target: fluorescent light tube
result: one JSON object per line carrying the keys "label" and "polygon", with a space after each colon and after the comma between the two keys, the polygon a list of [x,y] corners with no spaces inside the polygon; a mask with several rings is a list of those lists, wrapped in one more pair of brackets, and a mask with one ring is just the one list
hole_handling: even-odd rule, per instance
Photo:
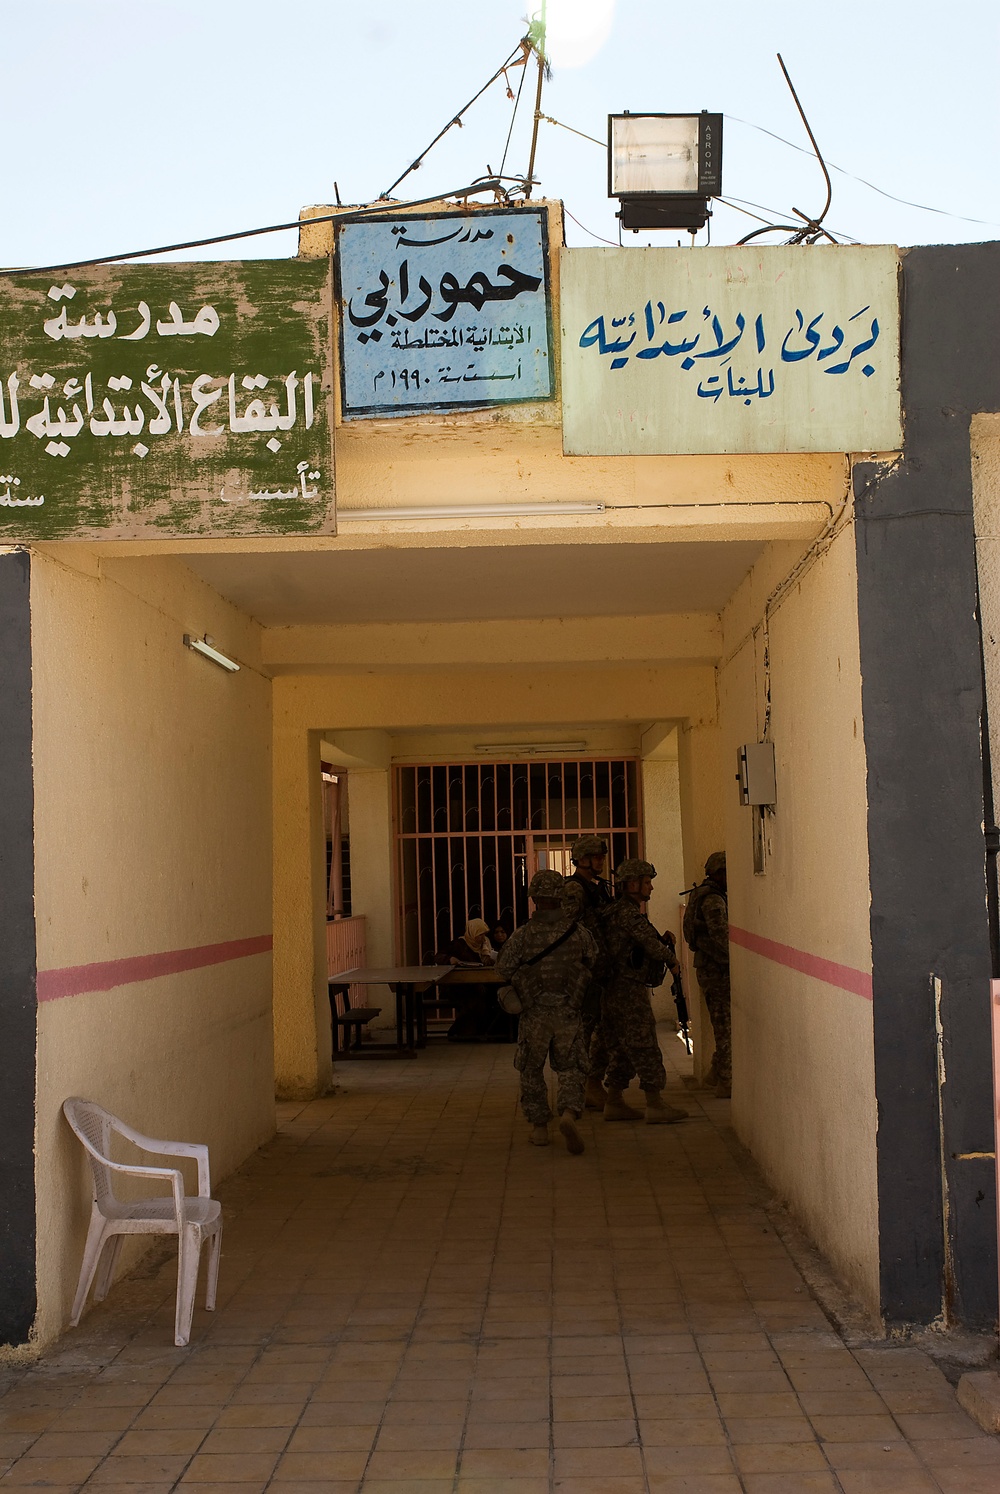
{"label": "fluorescent light tube", "polygon": [[573,753],[586,751],[587,741],[570,741],[567,742],[476,744],[473,750],[477,752],[506,753],[521,755],[536,755],[544,753]]}
{"label": "fluorescent light tube", "polygon": [[204,639],[188,634],[183,634],[183,642],[186,647],[202,655],[229,672],[238,672],[241,667],[238,663],[216,649]]}
{"label": "fluorescent light tube", "polygon": [[606,505],[602,502],[573,502],[544,501],[506,504],[465,504],[419,507],[337,509],[337,521],[377,521],[530,516],[541,515],[574,515],[605,512]]}

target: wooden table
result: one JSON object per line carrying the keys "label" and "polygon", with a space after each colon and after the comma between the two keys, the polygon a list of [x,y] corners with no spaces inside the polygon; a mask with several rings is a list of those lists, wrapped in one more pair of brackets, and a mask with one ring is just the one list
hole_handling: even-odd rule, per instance
{"label": "wooden table", "polygon": [[[336,973],[327,978],[332,1006],[336,991],[347,992],[351,985],[388,985],[394,994],[396,1005],[396,1043],[366,1044],[364,1048],[350,1050],[351,1057],[414,1057],[420,1040],[419,990],[441,979],[452,970],[452,966],[403,966],[399,967],[362,967]],[[335,1057],[343,1057],[344,1053],[337,1053],[335,1045]]]}
{"label": "wooden table", "polygon": [[[445,995],[450,987],[463,987],[473,985],[499,987],[507,983],[499,974],[494,966],[479,966],[450,966],[447,974],[442,978],[438,977],[438,983]],[[421,1006],[417,1012],[425,1041],[426,1039],[426,1023]]]}

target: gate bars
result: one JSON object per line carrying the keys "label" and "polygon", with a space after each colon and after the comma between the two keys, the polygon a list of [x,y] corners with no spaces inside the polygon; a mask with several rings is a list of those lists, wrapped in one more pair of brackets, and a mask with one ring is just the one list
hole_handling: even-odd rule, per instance
{"label": "gate bars", "polygon": [[641,853],[641,790],[638,758],[521,760],[497,763],[396,765],[394,783],[399,957],[407,963],[421,963],[462,933],[468,918],[482,917],[491,925],[502,920],[510,930],[524,922],[530,913],[526,889],[534,870],[546,865],[569,872],[569,847],[580,833],[599,832],[609,841],[609,866]]}

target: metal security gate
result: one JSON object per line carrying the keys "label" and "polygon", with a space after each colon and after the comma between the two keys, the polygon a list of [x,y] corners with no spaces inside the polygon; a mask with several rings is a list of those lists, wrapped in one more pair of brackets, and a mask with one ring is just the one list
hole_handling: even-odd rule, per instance
{"label": "metal security gate", "polygon": [[500,921],[511,931],[528,918],[527,884],[536,869],[547,866],[570,872],[569,848],[580,833],[597,831],[609,841],[609,865],[642,853],[639,761],[635,758],[396,766],[394,789],[394,817],[397,846],[397,898],[400,958],[407,963],[421,963],[461,934],[469,917],[484,918],[491,926]]}

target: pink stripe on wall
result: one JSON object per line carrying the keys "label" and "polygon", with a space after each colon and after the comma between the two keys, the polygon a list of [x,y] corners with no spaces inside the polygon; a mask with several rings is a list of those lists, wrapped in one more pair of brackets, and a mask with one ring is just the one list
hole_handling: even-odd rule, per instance
{"label": "pink stripe on wall", "polygon": [[869,1001],[873,999],[872,974],[817,956],[737,927],[730,926],[730,940],[753,953],[839,988],[860,996]]}
{"label": "pink stripe on wall", "polygon": [[104,991],[116,987],[222,963],[270,951],[274,942],[271,934],[172,951],[38,972],[36,990],[38,1002],[49,1001],[93,991]]}

